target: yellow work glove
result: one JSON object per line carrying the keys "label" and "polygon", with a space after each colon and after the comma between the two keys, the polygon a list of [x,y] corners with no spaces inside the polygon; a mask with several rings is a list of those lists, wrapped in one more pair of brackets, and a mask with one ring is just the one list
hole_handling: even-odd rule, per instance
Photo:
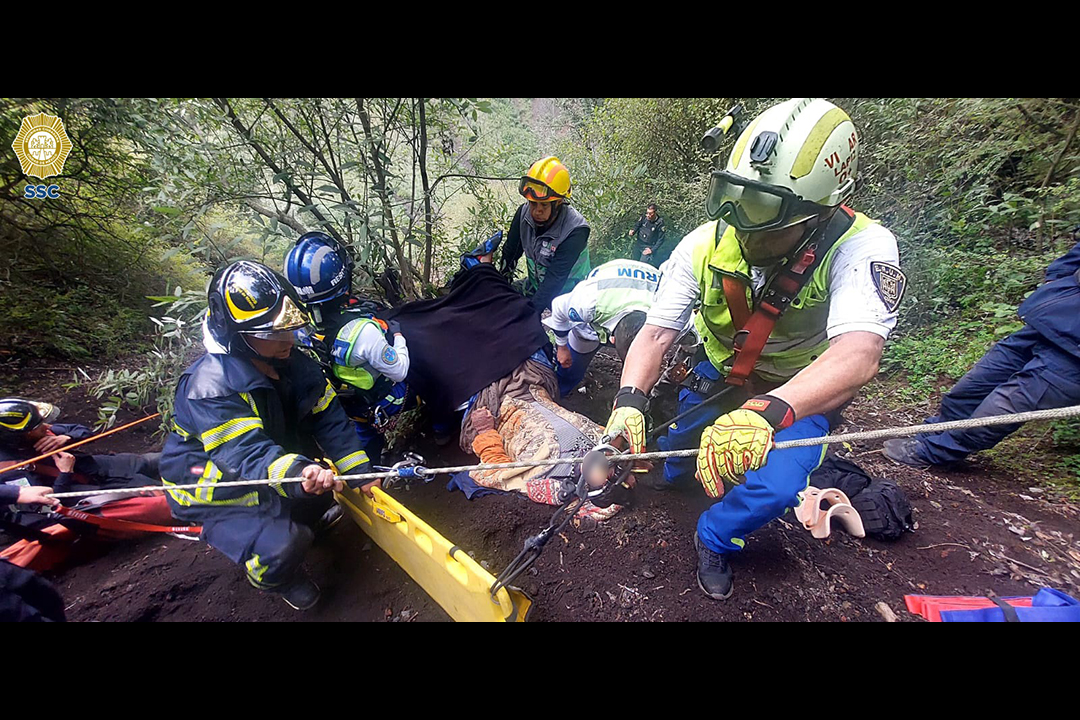
{"label": "yellow work glove", "polygon": [[760,469],[766,464],[776,431],[788,427],[794,423],[794,411],[783,401],[767,395],[749,401],[741,408],[719,418],[716,423],[703,431],[697,463],[697,478],[702,484],[708,496],[715,499],[722,497],[724,492],[724,481],[734,482],[748,472]]}
{"label": "yellow work glove", "polygon": [[605,430],[605,434],[613,439],[623,435],[630,445],[630,453],[639,454],[645,452],[646,440],[646,422],[644,413],[648,410],[649,402],[647,396],[634,388],[627,387],[621,389],[616,396],[614,407]]}

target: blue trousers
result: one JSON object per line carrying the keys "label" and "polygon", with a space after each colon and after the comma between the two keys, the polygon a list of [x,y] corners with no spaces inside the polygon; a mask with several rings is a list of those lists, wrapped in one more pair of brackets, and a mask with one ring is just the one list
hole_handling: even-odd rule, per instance
{"label": "blue trousers", "polygon": [[571,347],[567,346],[571,354],[573,361],[570,368],[564,368],[558,364],[556,368],[556,375],[558,380],[560,396],[565,397],[571,393],[582,381],[592,360],[596,354],[596,350],[585,354],[579,353]]}
{"label": "blue trousers", "polygon": [[[1041,334],[1029,326],[995,345],[953,389],[943,397],[938,416],[927,419],[927,424],[1063,407],[1080,404],[1080,359],[1046,342]],[[919,438],[918,455],[926,462],[937,465],[944,465],[962,460],[972,453],[991,448],[1018,429],[1021,425],[1007,425],[948,432]]]}
{"label": "blue trousers", "polygon": [[[697,528],[700,539],[708,547],[717,553],[734,553],[745,547],[746,536],[798,505],[797,494],[807,488],[810,476],[820,465],[824,456],[825,447],[808,447],[769,453],[767,464],[757,471],[747,473],[744,483],[735,487],[700,517]],[[703,431],[720,416],[722,408],[717,406],[692,415],[658,441],[662,451],[698,448]],[[822,415],[803,419],[776,435],[776,442],[826,436],[830,429],[828,421]],[[666,481],[675,484],[694,481],[696,462],[694,458],[673,458],[665,463],[664,473]],[[680,414],[702,403],[707,397],[683,388],[680,393],[678,408]],[[708,361],[695,367],[694,373],[712,380],[720,380],[720,373]]]}

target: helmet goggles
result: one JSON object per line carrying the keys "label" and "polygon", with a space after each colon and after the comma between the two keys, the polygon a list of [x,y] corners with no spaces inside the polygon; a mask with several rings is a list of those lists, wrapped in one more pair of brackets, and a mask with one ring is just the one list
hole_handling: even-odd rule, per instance
{"label": "helmet goggles", "polygon": [[552,202],[565,198],[544,183],[527,176],[521,178],[518,192],[528,200],[543,203]]}
{"label": "helmet goggles", "polygon": [[789,189],[748,179],[727,171],[715,170],[712,174],[706,205],[707,216],[712,220],[723,220],[742,232],[753,232],[773,230],[793,226],[825,211],[827,207],[803,199]]}

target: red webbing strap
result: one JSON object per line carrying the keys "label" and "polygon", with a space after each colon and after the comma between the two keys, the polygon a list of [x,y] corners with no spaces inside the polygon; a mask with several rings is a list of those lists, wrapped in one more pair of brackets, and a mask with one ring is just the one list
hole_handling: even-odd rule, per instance
{"label": "red webbing strap", "polygon": [[[808,246],[797,262],[781,270],[772,283],[766,285],[766,296],[759,304],[755,313],[737,333],[734,339],[735,359],[732,370],[725,381],[729,384],[741,387],[749,380],[778,320],[787,310],[809,280],[834,243],[850,228],[855,219],[855,212],[846,206],[841,206],[839,213],[842,223],[834,229],[831,238],[828,234],[836,218],[823,230],[827,233],[820,251],[815,243]],[[731,305],[725,276],[725,294],[734,322],[737,310]]]}
{"label": "red webbing strap", "polygon": [[743,330],[752,315],[746,299],[746,288],[739,280],[723,274],[722,281],[725,300],[735,327],[737,331]]}
{"label": "red webbing strap", "polygon": [[771,305],[762,303],[735,340],[735,362],[726,380],[727,384],[741,387],[748,381],[780,316],[779,311]]}
{"label": "red webbing strap", "polygon": [[817,264],[817,258],[814,246],[809,246],[803,253],[797,262],[789,268],[785,268],[769,287],[770,291],[769,296],[775,296],[787,301],[774,304],[764,300],[760,302],[756,311],[734,339],[735,361],[726,381],[729,384],[741,387],[748,381],[779,319],[797,296],[812,274],[809,270]]}
{"label": "red webbing strap", "polygon": [[136,531],[156,533],[177,533],[200,534],[202,530],[201,526],[161,526],[113,518],[108,518],[92,515],[61,506],[52,510],[59,515],[98,526],[107,529],[121,531]]}

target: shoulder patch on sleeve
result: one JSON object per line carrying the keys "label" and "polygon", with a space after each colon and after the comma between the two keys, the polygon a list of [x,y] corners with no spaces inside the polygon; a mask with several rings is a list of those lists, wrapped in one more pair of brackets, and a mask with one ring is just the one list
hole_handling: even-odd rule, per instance
{"label": "shoulder patch on sleeve", "polygon": [[570,308],[568,314],[570,320],[576,322],[583,322],[583,321],[578,313],[575,308]]}
{"label": "shoulder patch on sleeve", "polygon": [[397,363],[398,355],[394,347],[387,346],[382,353],[382,359],[385,364],[389,365]]}
{"label": "shoulder patch on sleeve", "polygon": [[879,296],[885,304],[889,312],[895,312],[902,300],[906,289],[907,279],[903,272],[897,267],[888,263],[875,261],[870,264],[871,278]]}

